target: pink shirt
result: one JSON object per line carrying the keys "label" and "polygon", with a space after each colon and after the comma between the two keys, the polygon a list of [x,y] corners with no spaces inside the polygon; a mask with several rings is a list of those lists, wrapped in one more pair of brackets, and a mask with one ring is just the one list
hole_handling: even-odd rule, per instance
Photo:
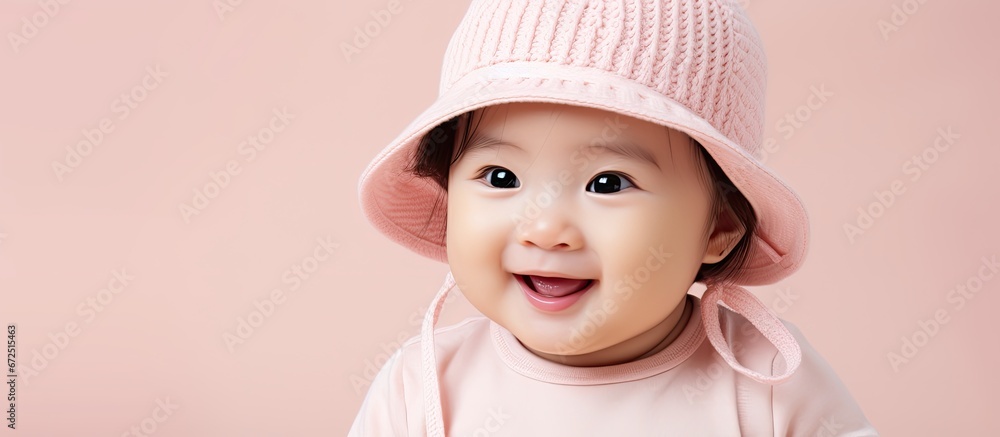
{"label": "pink shirt", "polygon": [[[682,332],[668,347],[649,357],[623,364],[598,367],[572,367],[542,359],[524,348],[510,332],[485,317],[472,317],[452,326],[435,329],[434,344],[445,434],[452,436],[874,436],[878,435],[838,376],[793,324],[781,320],[801,346],[802,362],[789,379],[774,385],[760,383],[734,370],[709,343],[701,318],[701,299],[689,294],[694,310]],[[426,436],[422,362],[420,337],[409,340],[386,362],[374,380],[348,435],[352,436]],[[741,315],[722,306],[719,311],[721,331],[739,363],[766,376],[783,372],[784,362],[773,345]]]}

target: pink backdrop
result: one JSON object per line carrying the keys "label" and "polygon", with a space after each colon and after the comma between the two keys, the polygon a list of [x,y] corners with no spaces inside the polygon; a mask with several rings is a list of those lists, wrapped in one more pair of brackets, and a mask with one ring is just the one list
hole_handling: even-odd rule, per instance
{"label": "pink backdrop", "polygon": [[[16,324],[18,436],[121,435],[134,427],[160,435],[345,435],[359,406],[372,370],[398,340],[418,333],[416,321],[443,278],[446,267],[405,251],[375,232],[360,215],[355,184],[368,161],[436,96],[442,54],[467,1],[285,1],[66,2],[43,0],[2,3],[0,15],[0,152],[0,324]],[[876,427],[886,435],[998,435],[1000,427],[991,417],[1000,380],[989,372],[1000,365],[991,335],[1000,327],[988,308],[1000,305],[1000,281],[986,263],[1000,252],[994,143],[1000,70],[993,45],[1000,6],[974,1],[919,3],[915,0],[810,2],[751,0],[747,6],[764,39],[770,66],[766,137],[775,140],[767,160],[805,200],[812,220],[812,247],[803,270],[779,284],[754,289],[782,317],[798,325],[844,380]],[[456,322],[474,311],[459,299],[446,309],[443,323]],[[342,45],[354,44],[358,52],[346,58]],[[848,236],[845,223],[863,231]],[[859,207],[876,215],[859,219]]]}

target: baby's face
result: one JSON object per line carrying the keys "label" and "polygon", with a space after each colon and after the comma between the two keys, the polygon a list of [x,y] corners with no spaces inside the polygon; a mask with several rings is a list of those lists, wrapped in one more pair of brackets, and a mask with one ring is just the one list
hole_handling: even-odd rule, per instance
{"label": "baby's face", "polygon": [[596,109],[553,104],[520,102],[493,107],[474,113],[476,132],[463,156],[449,169],[447,243],[449,263],[460,290],[478,310],[513,333],[526,347],[547,358],[586,356],[614,350],[626,354],[638,351],[651,341],[649,333],[677,314],[701,264],[720,261],[719,253],[707,253],[713,226],[709,221],[711,198],[707,184],[698,178],[696,151],[686,134],[645,121]]}

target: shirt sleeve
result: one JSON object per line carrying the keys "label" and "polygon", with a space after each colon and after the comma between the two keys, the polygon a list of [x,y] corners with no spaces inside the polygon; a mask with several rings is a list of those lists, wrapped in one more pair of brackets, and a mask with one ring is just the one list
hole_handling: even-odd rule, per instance
{"label": "shirt sleeve", "polygon": [[348,434],[348,437],[406,436],[406,418],[401,359],[402,348],[392,354],[376,375],[371,384],[364,400]]}
{"label": "shirt sleeve", "polygon": [[775,436],[818,437],[847,436],[851,437],[878,436],[879,434],[869,422],[861,409],[847,388],[824,358],[811,346],[797,327],[786,321],[782,320],[799,343],[802,354],[802,360],[799,367],[790,379],[772,387],[772,406]]}

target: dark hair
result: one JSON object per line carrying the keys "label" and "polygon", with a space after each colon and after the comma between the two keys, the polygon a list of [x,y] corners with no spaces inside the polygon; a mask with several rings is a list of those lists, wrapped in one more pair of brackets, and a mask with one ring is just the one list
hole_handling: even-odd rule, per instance
{"label": "dark hair", "polygon": [[[709,217],[709,221],[718,216],[724,208],[729,208],[736,223],[745,229],[741,239],[725,258],[718,263],[702,265],[696,275],[694,282],[703,282],[708,279],[724,282],[739,274],[749,261],[752,237],[756,231],[757,217],[751,204],[735,186],[716,162],[700,143],[691,138],[691,146],[700,151],[697,155],[699,173],[702,182],[713,188],[712,213]],[[471,111],[455,117],[438,125],[422,137],[406,171],[420,177],[431,179],[447,192],[448,178],[451,165],[458,161],[478,126],[471,126],[474,118]],[[459,125],[464,120],[463,135],[457,151],[453,150]],[[444,195],[437,200],[434,209],[440,207],[444,200]],[[706,169],[708,177],[705,181]],[[433,211],[429,218],[434,216]]]}

